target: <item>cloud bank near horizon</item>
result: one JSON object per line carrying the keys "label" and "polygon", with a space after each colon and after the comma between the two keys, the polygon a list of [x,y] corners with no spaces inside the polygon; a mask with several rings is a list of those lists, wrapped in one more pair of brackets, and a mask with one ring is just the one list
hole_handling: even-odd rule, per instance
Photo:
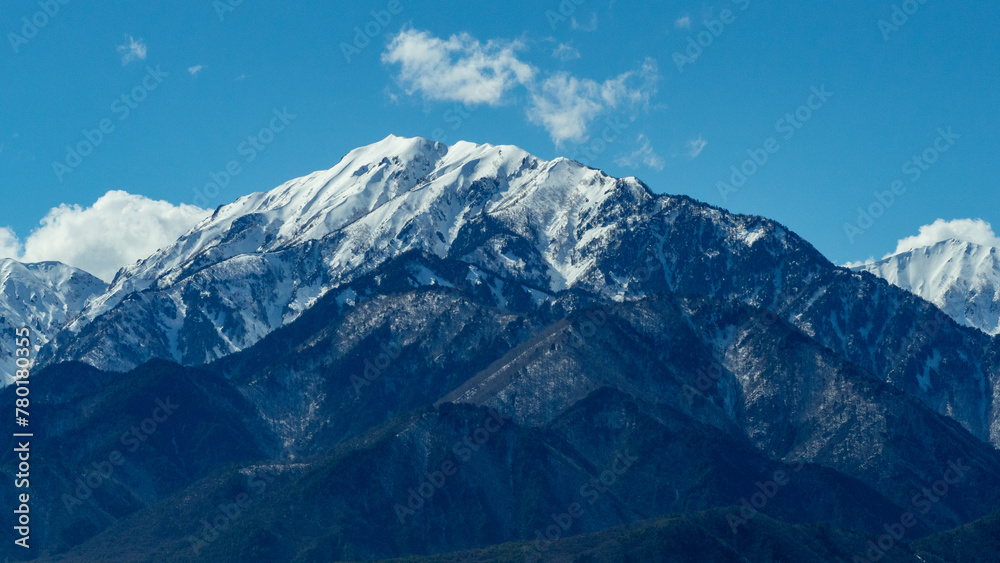
{"label": "cloud bank near horizon", "polygon": [[84,270],[107,282],[111,281],[119,269],[147,257],[156,251],[170,244],[209,215],[211,211],[185,204],[177,205],[118,190],[108,192],[89,207],[63,204],[50,210],[40,222],[40,226],[22,241],[10,228],[0,227],[0,258],[12,258],[25,263],[56,261]]}

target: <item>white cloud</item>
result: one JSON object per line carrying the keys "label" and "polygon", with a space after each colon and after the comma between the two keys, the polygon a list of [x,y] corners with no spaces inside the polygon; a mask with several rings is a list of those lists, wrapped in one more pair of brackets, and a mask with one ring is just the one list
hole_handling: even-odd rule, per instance
{"label": "white cloud", "polygon": [[569,140],[580,143],[586,140],[589,123],[603,110],[604,106],[601,100],[600,85],[592,80],[580,79],[563,72],[550,77],[543,81],[538,91],[532,95],[532,101],[528,111],[528,116],[531,121],[544,127],[557,144]]}
{"label": "white cloud", "polygon": [[382,58],[384,63],[401,65],[399,79],[408,94],[421,93],[425,99],[468,103],[498,105],[510,88],[532,81],[535,70],[530,65],[520,61],[515,53],[524,47],[518,42],[503,43],[495,41],[482,43],[467,33],[452,36],[446,41],[421,31],[407,29],[402,31],[392,40]]}
{"label": "white cloud", "polygon": [[653,149],[651,142],[647,136],[643,134],[639,134],[636,142],[639,144],[638,148],[630,154],[620,156],[616,159],[616,163],[622,166],[631,167],[636,167],[641,163],[655,170],[659,171],[663,170],[665,163],[664,159]]}
{"label": "white cloud", "polygon": [[675,28],[680,29],[689,29],[691,26],[691,19],[689,15],[686,15],[677,19],[675,22]]}
{"label": "white cloud", "polygon": [[242,81],[246,79],[247,77],[248,76],[244,73],[236,77],[235,81]]}
{"label": "white cloud", "polygon": [[845,268],[852,269],[868,265],[876,262],[875,258],[873,256],[868,258],[868,259],[864,261],[860,261],[848,262],[841,266]]}
{"label": "white cloud", "polygon": [[566,43],[560,43],[555,49],[552,54],[553,57],[562,61],[567,61],[581,58],[581,54],[577,49]]}
{"label": "white cloud", "polygon": [[959,219],[948,221],[937,219],[934,223],[920,227],[918,235],[899,240],[894,254],[934,245],[939,242],[953,239],[977,244],[990,247],[1000,247],[1000,238],[994,233],[991,224],[981,219]]}
{"label": "white cloud", "polygon": [[136,39],[131,36],[126,36],[126,43],[117,47],[117,51],[122,55],[122,64],[125,65],[137,60],[145,60],[147,55],[147,48],[142,39]]}
{"label": "white cloud", "polygon": [[8,227],[0,227],[0,258],[12,258],[16,259],[20,257],[21,251],[20,244],[13,230]]}
{"label": "white cloud", "polygon": [[[488,41],[484,43],[465,33],[443,40],[423,31],[407,29],[395,36],[382,56],[383,64],[400,66],[398,80],[408,95],[420,95],[426,100],[463,102],[469,105],[498,105],[512,101],[515,88],[522,87],[528,91],[527,116],[530,122],[544,127],[557,145],[567,141],[583,142],[588,139],[589,127],[595,119],[613,110],[635,114],[639,109],[648,110],[650,98],[656,94],[659,75],[656,61],[648,58],[639,70],[625,73],[604,82],[580,78],[563,71],[546,75],[536,67],[519,59],[517,53],[525,47],[519,42]],[[567,45],[560,45],[552,55],[572,56],[576,50]]]}
{"label": "white cloud", "polygon": [[149,255],[172,242],[210,214],[210,211],[184,204],[177,206],[165,201],[157,201],[122,191],[111,191],[98,199],[91,208],[64,204],[50,210],[40,223],[40,227],[32,232],[22,245],[9,229],[0,229],[0,254],[26,262],[58,261],[85,270],[106,281],[110,281],[119,269]]}
{"label": "white cloud", "polygon": [[591,14],[591,18],[589,22],[585,24],[579,23],[575,16],[571,18],[571,25],[573,29],[588,32],[593,32],[598,30],[598,17],[595,11]]}
{"label": "white cloud", "polygon": [[647,59],[641,70],[627,73],[601,83],[588,79],[580,79],[563,72],[556,73],[532,88],[531,100],[527,112],[530,121],[544,127],[557,145],[567,141],[581,143],[587,140],[590,123],[599,116],[613,109],[631,111],[647,106],[651,96],[655,94],[659,77],[655,61]]}
{"label": "white cloud", "polygon": [[188,72],[193,76],[197,76],[197,74],[201,72],[205,67],[202,65],[198,65],[187,68]]}
{"label": "white cloud", "polygon": [[687,143],[689,148],[688,157],[693,160],[698,157],[707,145],[707,141],[705,141],[701,135],[696,139],[692,140]]}

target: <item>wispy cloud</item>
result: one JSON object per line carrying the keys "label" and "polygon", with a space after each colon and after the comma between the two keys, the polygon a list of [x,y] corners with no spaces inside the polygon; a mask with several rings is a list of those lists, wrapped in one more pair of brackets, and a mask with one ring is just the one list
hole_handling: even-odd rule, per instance
{"label": "wispy cloud", "polygon": [[651,96],[655,95],[659,76],[655,61],[648,59],[639,71],[628,72],[603,82],[578,78],[565,72],[558,72],[533,87],[527,112],[530,121],[544,127],[557,145],[567,141],[581,143],[587,140],[590,123],[600,116],[612,110],[624,110],[630,112],[647,107]]}
{"label": "wispy cloud", "polygon": [[145,60],[147,55],[147,48],[142,39],[136,39],[131,36],[126,36],[126,43],[117,47],[118,53],[122,55],[122,64],[126,65],[134,61],[141,60]]}
{"label": "wispy cloud", "polygon": [[639,134],[636,141],[639,146],[636,150],[629,154],[620,156],[614,161],[621,166],[630,167],[636,167],[640,164],[643,164],[654,170],[661,171],[665,166],[665,159],[656,152],[653,148],[651,142],[647,136],[643,134]]}
{"label": "wispy cloud", "polygon": [[563,61],[575,60],[581,58],[581,54],[577,49],[566,43],[561,43],[553,50],[552,56],[557,59]]}
{"label": "wispy cloud", "polygon": [[[382,56],[383,64],[399,66],[397,81],[408,95],[420,95],[424,100],[461,102],[470,105],[503,105],[519,99],[515,94],[516,89],[524,88],[527,92],[526,114],[529,121],[543,127],[557,145],[569,141],[581,143],[588,139],[590,125],[597,119],[614,110],[634,114],[640,111],[648,111],[651,97],[656,95],[659,79],[656,61],[648,58],[638,70],[627,72],[602,82],[586,78],[579,78],[565,71],[547,73],[520,58],[519,52],[527,47],[519,42],[492,41],[482,42],[468,34],[453,35],[445,41],[426,32],[407,29],[395,36]],[[572,47],[559,45],[555,54],[562,50],[565,56],[578,55]]]}
{"label": "wispy cloud", "polygon": [[248,76],[244,73],[242,74],[241,74],[234,79],[237,81],[242,81],[246,79],[247,77]]}
{"label": "wispy cloud", "polygon": [[13,230],[8,227],[0,227],[0,258],[9,258],[16,259],[20,258],[22,249],[21,245]]}
{"label": "wispy cloud", "polygon": [[426,32],[407,29],[402,31],[392,40],[382,58],[384,63],[400,65],[399,81],[408,94],[419,93],[431,100],[463,102],[469,104],[499,104],[509,90],[518,85],[530,82],[534,75],[534,68],[518,59],[517,52],[523,49],[522,43],[490,41],[482,43],[467,33],[452,36],[445,41]]}
{"label": "wispy cloud", "polygon": [[848,262],[842,265],[845,268],[851,269],[856,268],[870,264],[874,263],[876,261],[873,256],[863,261],[858,261]]}
{"label": "wispy cloud", "polygon": [[592,80],[576,78],[567,73],[559,73],[544,80],[532,96],[528,116],[531,121],[544,127],[557,144],[567,140],[582,142],[586,139],[588,125],[604,108],[601,98],[601,86]]}
{"label": "wispy cloud", "polygon": [[675,28],[680,29],[689,29],[691,26],[691,18],[688,14],[682,17],[675,20]]}
{"label": "wispy cloud", "polygon": [[689,149],[687,156],[692,160],[698,157],[707,145],[707,141],[700,135],[697,139],[692,140],[687,143]]}
{"label": "wispy cloud", "polygon": [[197,65],[190,67],[187,69],[190,75],[192,76],[196,76],[206,67],[203,65]]}

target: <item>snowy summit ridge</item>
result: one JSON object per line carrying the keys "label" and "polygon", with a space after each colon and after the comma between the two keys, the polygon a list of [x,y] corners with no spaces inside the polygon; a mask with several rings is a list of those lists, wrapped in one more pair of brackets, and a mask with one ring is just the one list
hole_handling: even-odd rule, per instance
{"label": "snowy summit ridge", "polygon": [[[346,277],[356,277],[410,250],[445,258],[469,222],[491,221],[532,242],[539,260],[533,262],[496,247],[469,259],[492,273],[529,280],[546,293],[568,288],[593,271],[588,249],[614,235],[616,217],[608,217],[608,209],[622,201],[633,207],[654,201],[654,195],[636,178],[619,179],[565,158],[543,161],[517,147],[459,142],[450,146],[420,138],[391,137],[350,152],[333,168],[290,181],[270,191],[248,195],[222,207],[171,245],[119,273],[106,293],[89,304],[82,316],[68,327],[71,335],[84,334],[87,326],[100,316],[111,314],[131,338],[151,337],[166,357],[185,363],[202,363],[244,348],[296,317]],[[110,339],[82,359],[110,369],[126,369],[144,360],[149,347],[134,358],[121,358]],[[186,338],[193,338],[192,318],[197,318],[198,336],[215,342],[203,355],[185,356]]]}
{"label": "snowy summit ridge", "polygon": [[[563,227],[585,202],[593,206],[609,195],[619,180],[564,158],[545,162],[514,146],[477,145],[463,141],[450,146],[424,139],[390,136],[380,142],[351,151],[334,168],[292,180],[268,192],[250,194],[220,208],[173,245],[123,272],[114,282],[112,291],[139,283],[173,284],[186,274],[199,257],[210,256],[215,262],[244,254],[268,252],[322,239],[340,230],[358,244],[346,245],[333,261],[343,266],[361,266],[360,249],[392,250],[389,243],[406,229],[417,229],[431,237],[408,237],[406,251],[419,245],[443,257],[459,229],[474,215],[483,212],[510,215],[516,210],[556,218],[561,215]],[[236,237],[251,221],[256,228],[252,236]],[[627,179],[628,186],[637,192],[646,191],[636,179]]]}

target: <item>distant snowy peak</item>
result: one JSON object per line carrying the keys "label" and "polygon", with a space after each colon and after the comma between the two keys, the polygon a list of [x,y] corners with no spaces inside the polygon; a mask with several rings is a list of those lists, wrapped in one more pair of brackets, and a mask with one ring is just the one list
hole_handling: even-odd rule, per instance
{"label": "distant snowy peak", "polygon": [[25,264],[9,259],[0,259],[0,331],[5,336],[0,342],[0,385],[7,385],[14,372],[13,329],[27,327],[31,329],[33,344],[37,350],[68,322],[80,314],[89,301],[104,292],[107,286],[103,281],[81,270],[56,262]]}
{"label": "distant snowy peak", "polygon": [[0,259],[0,305],[5,313],[20,316],[27,314],[41,326],[50,327],[81,311],[88,301],[105,290],[106,284],[91,274],[58,262],[47,262],[31,264],[25,264],[9,259]]}
{"label": "distant snowy peak", "polygon": [[917,249],[891,256],[879,261],[855,267],[859,271],[868,271],[899,287],[907,290],[936,305],[962,325],[978,328],[991,335],[1000,335],[1000,251],[995,248],[957,240],[947,240],[931,246]]}

